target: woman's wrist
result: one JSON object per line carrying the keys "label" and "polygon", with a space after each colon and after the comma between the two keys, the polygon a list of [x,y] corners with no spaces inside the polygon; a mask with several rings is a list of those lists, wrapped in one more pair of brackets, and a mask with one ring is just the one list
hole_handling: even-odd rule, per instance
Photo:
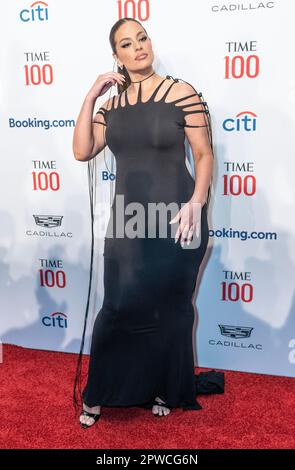
{"label": "woman's wrist", "polygon": [[97,98],[98,97],[96,97],[90,93],[88,93],[85,98],[85,102],[88,102],[92,104],[95,103],[95,102]]}
{"label": "woman's wrist", "polygon": [[205,197],[201,195],[196,192],[195,194],[194,192],[190,200],[190,201],[196,203],[200,203],[202,208],[204,206],[206,202],[206,198]]}

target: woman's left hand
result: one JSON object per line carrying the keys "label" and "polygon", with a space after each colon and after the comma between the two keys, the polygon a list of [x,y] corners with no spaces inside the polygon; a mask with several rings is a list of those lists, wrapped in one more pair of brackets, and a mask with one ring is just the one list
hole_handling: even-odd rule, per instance
{"label": "woman's left hand", "polygon": [[175,244],[177,241],[181,235],[180,243],[183,248],[186,238],[187,240],[187,246],[191,243],[194,231],[195,231],[197,237],[199,237],[200,232],[201,218],[201,213],[202,205],[201,203],[191,199],[182,207],[173,219],[171,219],[169,223],[174,223],[179,221],[179,225],[175,235]]}

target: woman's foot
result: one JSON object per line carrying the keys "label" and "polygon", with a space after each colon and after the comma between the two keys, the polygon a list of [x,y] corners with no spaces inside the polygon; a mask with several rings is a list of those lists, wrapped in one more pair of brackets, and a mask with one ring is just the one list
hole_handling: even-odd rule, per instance
{"label": "woman's foot", "polygon": [[[98,420],[100,416],[101,406],[89,407],[84,403],[83,404],[83,410],[80,416],[80,422],[82,427],[87,428],[92,426]],[[90,415],[87,414],[89,413]],[[94,416],[89,416],[92,415]]]}
{"label": "woman's foot", "polygon": [[158,397],[156,397],[155,400],[155,402],[159,403],[159,406],[158,404],[153,405],[152,409],[152,413],[156,416],[165,416],[169,414],[171,409],[164,406],[165,402]]}

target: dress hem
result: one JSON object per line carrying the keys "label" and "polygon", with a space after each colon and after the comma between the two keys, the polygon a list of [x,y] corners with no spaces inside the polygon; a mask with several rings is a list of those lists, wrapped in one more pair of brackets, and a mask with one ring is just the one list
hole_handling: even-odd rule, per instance
{"label": "dress hem", "polygon": [[[213,369],[207,372],[202,372],[194,375],[195,381],[195,391],[196,395],[223,394],[224,392],[224,372],[218,372]],[[106,403],[102,400],[98,400],[98,403],[91,405],[87,403],[83,400],[87,407],[92,407],[97,406],[118,408],[127,407],[142,407],[146,409],[151,409],[154,403],[153,402],[154,397],[150,398],[152,399],[145,400],[141,402],[124,404],[116,402],[111,403],[109,402]],[[199,410],[204,409],[197,400],[192,403],[187,402],[183,401],[176,405],[171,405],[168,401],[166,402],[172,409],[181,408],[185,411],[186,410]],[[84,398],[86,391],[85,389],[82,394],[82,398]]]}

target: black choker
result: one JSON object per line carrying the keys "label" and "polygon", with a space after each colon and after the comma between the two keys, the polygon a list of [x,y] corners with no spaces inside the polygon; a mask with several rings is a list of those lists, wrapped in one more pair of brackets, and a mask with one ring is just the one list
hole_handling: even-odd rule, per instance
{"label": "black choker", "polygon": [[147,79],[153,75],[155,74],[155,70],[153,73],[144,79],[143,80],[135,81],[131,81],[131,83],[138,83],[143,81]]}

